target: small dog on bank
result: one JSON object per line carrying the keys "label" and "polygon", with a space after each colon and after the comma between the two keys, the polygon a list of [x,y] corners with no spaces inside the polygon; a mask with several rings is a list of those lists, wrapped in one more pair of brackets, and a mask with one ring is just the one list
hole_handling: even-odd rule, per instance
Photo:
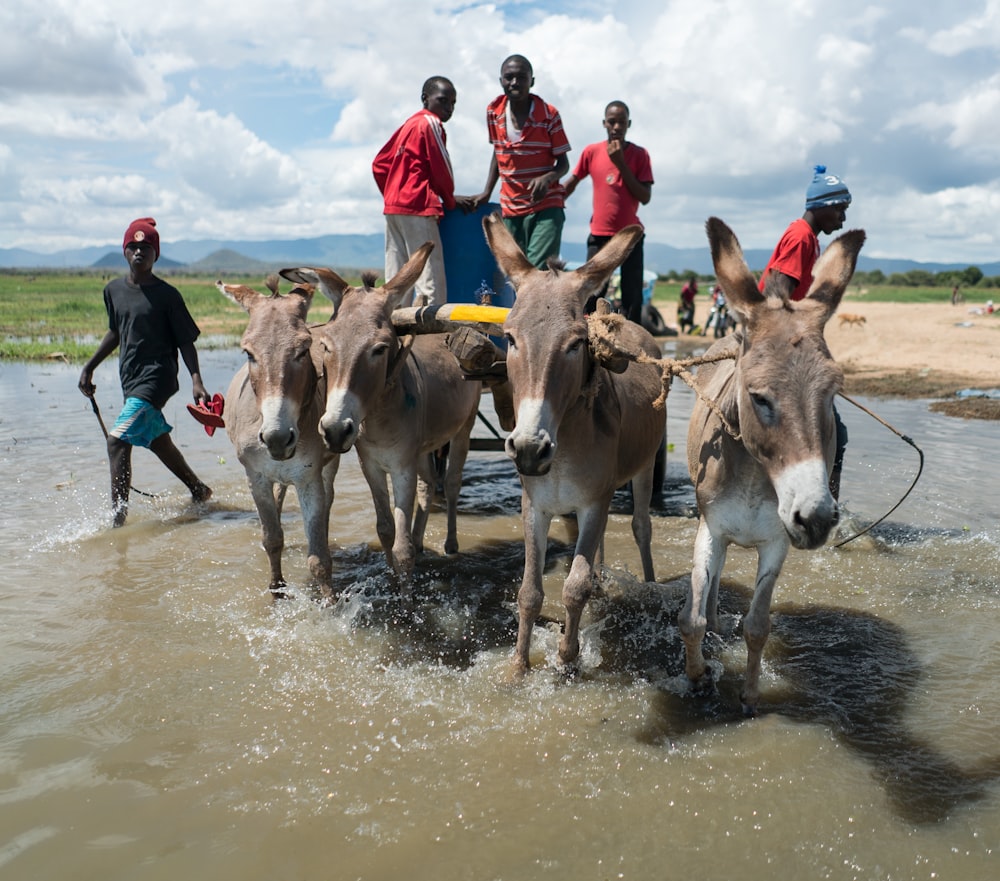
{"label": "small dog on bank", "polygon": [[845,325],[862,326],[866,324],[866,319],[863,315],[847,313],[840,313],[839,315],[840,327],[844,327]]}

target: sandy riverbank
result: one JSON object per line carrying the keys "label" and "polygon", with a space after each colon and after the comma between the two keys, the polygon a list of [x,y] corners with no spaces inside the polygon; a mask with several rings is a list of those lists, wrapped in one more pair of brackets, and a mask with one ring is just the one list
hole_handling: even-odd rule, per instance
{"label": "sandy riverbank", "polygon": [[[975,314],[973,310],[982,310],[983,302],[972,302],[960,305],[881,303],[852,299],[845,301],[827,326],[826,338],[832,352],[845,371],[847,393],[852,394],[917,398],[941,398],[933,407],[956,415],[977,418],[1000,418],[1000,401],[988,399],[955,399],[955,392],[967,388],[1000,389],[1000,313]],[[708,302],[697,302],[696,322],[703,323],[709,312]],[[838,319],[841,314],[865,316],[864,324],[845,324]],[[668,323],[675,324],[676,317],[667,306],[663,316]]]}

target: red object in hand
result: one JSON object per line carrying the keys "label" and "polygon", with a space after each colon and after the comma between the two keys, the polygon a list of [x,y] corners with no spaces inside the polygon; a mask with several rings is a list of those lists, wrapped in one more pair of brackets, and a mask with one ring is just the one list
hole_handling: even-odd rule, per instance
{"label": "red object in hand", "polygon": [[224,399],[221,393],[216,393],[209,401],[196,404],[188,403],[187,407],[192,416],[204,426],[207,434],[212,436],[217,428],[225,427],[225,423],[222,417],[224,410]]}

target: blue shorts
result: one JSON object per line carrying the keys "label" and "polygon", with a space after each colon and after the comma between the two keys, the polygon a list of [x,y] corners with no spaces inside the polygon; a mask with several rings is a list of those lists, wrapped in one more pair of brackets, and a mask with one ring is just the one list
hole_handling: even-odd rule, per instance
{"label": "blue shorts", "polygon": [[135,397],[128,397],[110,433],[113,436],[134,446],[148,447],[159,437],[171,431],[172,427],[165,420],[161,411],[145,400]]}

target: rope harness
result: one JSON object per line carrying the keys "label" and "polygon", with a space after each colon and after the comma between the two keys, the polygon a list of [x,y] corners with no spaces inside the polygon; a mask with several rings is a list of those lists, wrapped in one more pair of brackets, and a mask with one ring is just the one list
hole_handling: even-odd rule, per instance
{"label": "rope harness", "polygon": [[[595,358],[615,371],[621,363],[629,361],[657,366],[661,372],[662,392],[653,405],[658,409],[665,405],[673,377],[678,374],[694,392],[702,403],[716,415],[727,433],[738,443],[742,436],[723,414],[717,404],[702,392],[688,368],[724,360],[736,360],[736,352],[729,352],[682,359],[664,357],[656,358],[646,353],[623,346],[617,331],[624,325],[625,317],[601,309],[599,300],[598,311],[587,316],[591,350]],[[911,493],[921,476],[924,464],[924,454],[914,441],[860,403],[841,392],[839,396],[874,419],[916,450],[919,460],[917,472],[905,493],[888,511],[863,529],[832,546],[841,547],[867,533],[893,513]]]}

